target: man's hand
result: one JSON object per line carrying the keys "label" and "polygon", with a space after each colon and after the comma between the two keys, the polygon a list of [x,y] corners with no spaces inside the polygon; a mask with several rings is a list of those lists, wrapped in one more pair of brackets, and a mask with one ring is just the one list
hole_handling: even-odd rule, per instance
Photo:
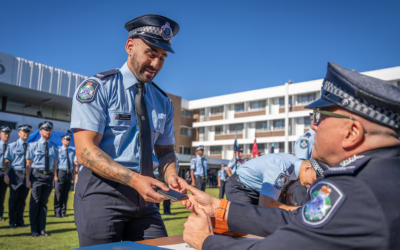
{"label": "man's hand", "polygon": [[195,187],[196,185],[195,181],[193,180],[191,184],[191,186]]}
{"label": "man's hand", "polygon": [[31,182],[28,180],[26,180],[26,187],[29,189],[31,189]]}
{"label": "man's hand", "polygon": [[59,178],[58,180],[58,176],[54,176],[54,181],[55,183],[58,182]]}
{"label": "man's hand", "polygon": [[9,177],[10,176],[6,175],[4,177],[4,182],[8,185],[10,181]]}
{"label": "man's hand", "polygon": [[157,187],[165,191],[169,191],[169,188],[163,183],[151,177],[144,176],[139,174],[135,174],[132,178],[132,181],[130,182],[130,186],[134,188],[144,199],[145,201],[150,202],[159,203],[163,201],[168,199],[157,193],[154,189]]}
{"label": "man's hand", "polygon": [[187,192],[187,182],[183,179],[178,176],[174,173],[170,173],[172,174],[166,175],[166,178],[165,178],[169,187],[170,188],[181,193],[186,194]]}
{"label": "man's hand", "polygon": [[217,209],[218,209],[220,203],[219,199],[215,198],[208,194],[195,188],[188,186],[187,190],[191,192],[189,196],[189,200],[186,200],[182,201],[182,205],[186,207],[188,209],[193,212],[195,206],[204,209],[208,216],[213,217],[215,217]]}
{"label": "man's hand", "polygon": [[196,249],[202,249],[202,246],[205,240],[208,236],[213,235],[211,222],[210,218],[203,209],[199,208],[200,207],[195,207],[192,214],[188,218],[188,219],[184,225],[185,228],[183,234],[183,240],[192,247]]}

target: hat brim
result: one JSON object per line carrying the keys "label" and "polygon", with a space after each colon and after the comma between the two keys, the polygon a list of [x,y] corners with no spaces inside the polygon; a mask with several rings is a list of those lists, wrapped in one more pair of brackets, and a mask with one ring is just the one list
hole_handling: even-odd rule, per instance
{"label": "hat brim", "polygon": [[338,105],[330,101],[321,98],[311,103],[304,107],[304,108],[309,109],[313,109],[327,107],[336,106]]}
{"label": "hat brim", "polygon": [[172,45],[170,45],[159,40],[154,39],[147,36],[140,35],[137,37],[139,37],[144,41],[149,44],[165,50],[172,53],[175,53],[171,46]]}

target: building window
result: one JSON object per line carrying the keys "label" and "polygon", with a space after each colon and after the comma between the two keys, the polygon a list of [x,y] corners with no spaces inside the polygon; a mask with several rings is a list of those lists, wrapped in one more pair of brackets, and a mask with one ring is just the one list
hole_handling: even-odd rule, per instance
{"label": "building window", "polygon": [[304,117],[304,122],[305,128],[310,128],[311,124],[310,119],[310,117]]}
{"label": "building window", "polygon": [[191,118],[193,117],[193,115],[191,111],[183,109],[181,109],[181,116]]}
{"label": "building window", "polygon": [[222,153],[222,146],[210,146],[210,155],[221,155]]}
{"label": "building window", "polygon": [[191,149],[190,147],[180,146],[179,153],[180,154],[190,155],[191,153]]}
{"label": "building window", "polygon": [[241,124],[230,124],[229,126],[230,134],[242,134],[243,132],[244,126],[241,122]]}
{"label": "building window", "polygon": [[253,110],[261,110],[265,109],[266,103],[266,101],[264,100],[260,100],[262,101],[254,101],[250,102],[250,109]]}
{"label": "building window", "polygon": [[284,119],[280,119],[282,120],[274,120],[273,123],[274,130],[284,130],[285,128],[285,124]]}
{"label": "building window", "polygon": [[223,106],[219,106],[221,107],[215,107],[211,108],[211,116],[213,116],[222,115],[223,113],[223,108],[224,110]]}
{"label": "building window", "polygon": [[268,122],[266,121],[259,121],[261,122],[256,122],[256,131],[258,132],[262,131],[266,131],[270,130],[268,128]]}
{"label": "building window", "polygon": [[279,98],[279,106],[280,108],[284,108],[285,106],[285,98]]}
{"label": "building window", "polygon": [[215,126],[215,134],[218,135],[223,134],[223,126]]}
{"label": "building window", "polygon": [[309,94],[305,94],[301,95],[298,96],[298,105],[305,105],[310,103],[314,101],[315,99],[315,94],[313,93]]}
{"label": "building window", "polygon": [[198,127],[199,139],[198,137],[199,141],[204,141],[204,137],[205,131],[204,127],[200,127],[199,129]]}
{"label": "building window", "polygon": [[180,130],[180,134],[186,136],[191,137],[192,135],[192,133],[191,128],[187,127],[181,127]]}
{"label": "building window", "polygon": [[244,107],[244,103],[239,103],[241,104],[235,104],[234,106],[235,112],[244,112],[245,111]]}
{"label": "building window", "polygon": [[264,155],[265,150],[266,146],[265,148],[266,144],[262,143],[263,144],[257,144],[258,152],[261,154],[260,157],[263,153]]}

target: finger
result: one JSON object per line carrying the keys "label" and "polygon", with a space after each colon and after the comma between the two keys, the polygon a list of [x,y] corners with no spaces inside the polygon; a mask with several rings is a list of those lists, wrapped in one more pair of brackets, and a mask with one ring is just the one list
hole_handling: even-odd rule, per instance
{"label": "finger", "polygon": [[187,186],[187,190],[189,191],[193,194],[195,194],[198,190],[193,186]]}
{"label": "finger", "polygon": [[208,218],[209,217],[204,210],[205,209],[203,209],[199,207],[195,206],[194,209],[197,215],[204,218]]}
{"label": "finger", "polygon": [[[158,193],[152,189],[150,189],[145,195],[147,199],[151,199],[155,200],[158,203],[165,200],[167,200],[169,199],[164,196]],[[147,201],[149,200],[145,200]]]}
{"label": "finger", "polygon": [[177,188],[179,188],[179,184],[178,184],[176,176],[172,177],[171,177],[169,181],[169,185],[176,189]]}
{"label": "finger", "polygon": [[169,191],[169,188],[163,183],[155,179],[153,179],[151,185],[153,185],[160,188],[161,189],[165,191]]}

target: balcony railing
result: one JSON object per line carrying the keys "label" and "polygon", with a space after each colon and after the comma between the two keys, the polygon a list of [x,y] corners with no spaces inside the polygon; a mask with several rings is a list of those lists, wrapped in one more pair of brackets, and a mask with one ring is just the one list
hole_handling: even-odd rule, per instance
{"label": "balcony railing", "polygon": [[270,137],[281,136],[285,136],[285,131],[283,130],[277,130],[273,131],[258,131],[258,132],[256,131],[255,135],[257,138],[262,137]]}
{"label": "balcony railing", "polygon": [[214,120],[222,120],[223,119],[223,115],[222,114],[220,115],[213,115],[209,117],[209,120],[213,121]]}
{"label": "balcony railing", "polygon": [[234,117],[237,118],[253,116],[265,115],[265,109],[261,109],[263,110],[250,111],[246,112],[241,112],[235,113]]}
{"label": "balcony railing", "polygon": [[[214,140],[224,140],[235,139],[235,134],[217,134],[214,136]],[[243,134],[237,134],[237,139],[241,139],[243,138]]]}
{"label": "balcony railing", "polygon": [[210,155],[207,157],[217,159],[222,159],[222,154],[218,154],[220,155]]}

